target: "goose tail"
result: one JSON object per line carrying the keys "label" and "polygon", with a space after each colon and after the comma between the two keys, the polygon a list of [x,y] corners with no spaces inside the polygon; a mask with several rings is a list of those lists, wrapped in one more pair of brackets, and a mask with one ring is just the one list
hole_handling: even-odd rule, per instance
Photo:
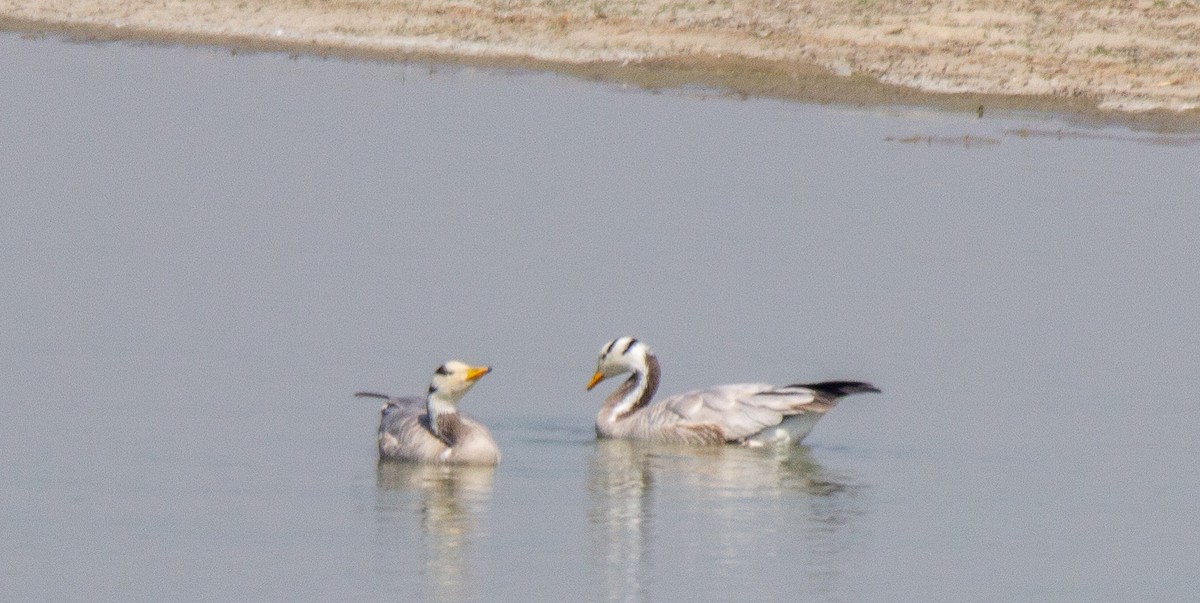
{"label": "goose tail", "polygon": [[805,388],[818,392],[834,399],[853,394],[862,393],[881,393],[881,390],[869,383],[853,381],[827,381],[814,383],[794,384],[787,387]]}
{"label": "goose tail", "polygon": [[384,394],[373,392],[358,392],[354,394],[355,397],[366,398],[375,398],[387,400],[391,400],[391,396]]}

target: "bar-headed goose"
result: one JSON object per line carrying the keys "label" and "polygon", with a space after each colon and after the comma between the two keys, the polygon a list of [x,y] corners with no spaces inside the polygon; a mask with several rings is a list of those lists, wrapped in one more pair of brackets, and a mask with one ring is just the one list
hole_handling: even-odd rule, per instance
{"label": "bar-headed goose", "polygon": [[749,446],[798,443],[809,433],[817,421],[843,396],[855,393],[881,391],[868,383],[848,381],[833,381],[783,386],[755,383],[719,385],[652,401],[660,380],[660,365],[655,355],[646,344],[632,337],[621,337],[606,344],[601,350],[596,371],[587,387],[588,391],[605,379],[628,372],[633,374],[606,399],[597,416],[596,430],[599,437],[685,444],[711,444],[734,443]]}
{"label": "bar-headed goose", "polygon": [[458,412],[457,404],[479,378],[492,370],[486,366],[476,367],[457,361],[450,361],[436,370],[425,398],[413,397],[393,397],[373,392],[358,392],[356,396],[386,399],[382,409],[378,437],[380,458],[432,463],[483,465],[497,465],[500,459],[499,448],[486,427],[477,421]]}

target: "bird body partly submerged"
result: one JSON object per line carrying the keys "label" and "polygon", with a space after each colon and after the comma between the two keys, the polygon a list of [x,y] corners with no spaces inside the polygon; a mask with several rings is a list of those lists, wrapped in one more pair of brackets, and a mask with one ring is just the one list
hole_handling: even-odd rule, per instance
{"label": "bird body partly submerged", "polygon": [[870,384],[851,381],[836,381],[780,386],[758,383],[720,385],[653,400],[659,382],[660,368],[656,357],[645,344],[633,338],[623,337],[608,343],[602,350],[597,370],[588,389],[605,378],[628,372],[633,374],[608,397],[597,415],[596,430],[600,437],[684,444],[716,444],[733,443],[751,446],[790,444],[799,443],[840,397],[854,393],[880,391]]}
{"label": "bird body partly submerged", "polygon": [[497,465],[500,460],[499,448],[488,429],[481,423],[457,411],[457,403],[477,378],[490,371],[488,367],[474,368],[461,363],[451,362],[438,369],[426,398],[412,397],[395,397],[369,392],[358,392],[355,396],[380,398],[384,399],[378,433],[379,458],[427,463],[483,465]]}
{"label": "bird body partly submerged", "polygon": [[429,413],[425,408],[425,400],[418,398],[390,398],[383,406],[379,421],[379,458],[428,463],[440,463],[470,465],[494,465],[500,462],[500,450],[487,427],[478,421],[461,413],[454,413],[452,417],[439,416],[439,431],[449,435],[455,445],[449,446],[445,440],[434,435],[429,420]]}

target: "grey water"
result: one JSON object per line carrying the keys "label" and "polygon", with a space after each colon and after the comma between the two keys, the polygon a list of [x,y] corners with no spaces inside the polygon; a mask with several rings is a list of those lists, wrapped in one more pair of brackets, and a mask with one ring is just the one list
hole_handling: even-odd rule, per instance
{"label": "grey water", "polygon": [[[72,601],[305,600],[926,600],[1190,600],[1200,588],[1200,402],[1196,393],[1200,364],[1200,152],[1187,140],[1111,127],[1083,129],[1048,115],[967,115],[733,99],[699,90],[657,94],[544,74],[238,54],[213,49],[78,43],[0,36],[0,599]],[[884,391],[845,399],[796,450],[690,449],[595,441],[591,422],[606,392],[584,390],[602,343],[628,333],[652,345],[663,363],[662,393],[730,382],[865,379]],[[360,389],[419,395],[440,362],[456,358],[495,367],[463,401],[463,410],[491,426],[505,457],[494,472],[376,463],[377,404],[350,396]]]}

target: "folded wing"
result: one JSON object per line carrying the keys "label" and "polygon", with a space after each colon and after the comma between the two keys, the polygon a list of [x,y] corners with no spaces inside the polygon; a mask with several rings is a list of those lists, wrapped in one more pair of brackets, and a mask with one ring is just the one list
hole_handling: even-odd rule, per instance
{"label": "folded wing", "polygon": [[824,413],[833,405],[831,400],[810,389],[796,386],[777,387],[767,384],[751,383],[725,385],[688,392],[663,399],[656,404],[658,421],[674,423],[680,426],[712,425],[720,429],[726,441],[739,441],[750,437],[765,429],[779,425],[786,417],[807,413]]}

